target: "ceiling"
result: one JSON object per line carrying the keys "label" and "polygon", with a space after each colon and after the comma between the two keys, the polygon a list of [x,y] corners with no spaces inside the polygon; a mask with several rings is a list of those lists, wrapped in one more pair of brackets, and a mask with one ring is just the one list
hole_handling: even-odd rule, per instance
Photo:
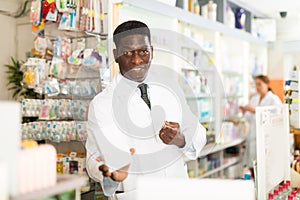
{"label": "ceiling", "polygon": [[234,2],[240,3],[241,5],[245,5],[242,7],[249,8],[253,13],[257,13],[260,15],[264,15],[267,17],[276,18],[280,18],[279,12],[282,11],[287,11],[287,17],[291,17],[295,18],[296,17],[300,19],[300,1],[298,0],[234,0]]}

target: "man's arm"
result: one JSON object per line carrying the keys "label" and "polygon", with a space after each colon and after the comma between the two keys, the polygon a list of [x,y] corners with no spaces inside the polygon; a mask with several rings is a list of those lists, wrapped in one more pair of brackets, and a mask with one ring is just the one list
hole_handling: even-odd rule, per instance
{"label": "man's arm", "polygon": [[102,155],[98,149],[95,138],[94,134],[102,134],[100,128],[97,124],[96,116],[95,115],[93,103],[91,101],[89,109],[88,124],[88,134],[89,134],[86,142],[87,158],[86,165],[89,176],[96,181],[100,183],[103,189],[104,194],[107,196],[112,196],[115,192],[119,186],[120,182],[112,180],[110,177],[103,176],[103,175],[99,168],[103,165],[103,162],[98,160],[100,159],[98,158],[102,158]]}

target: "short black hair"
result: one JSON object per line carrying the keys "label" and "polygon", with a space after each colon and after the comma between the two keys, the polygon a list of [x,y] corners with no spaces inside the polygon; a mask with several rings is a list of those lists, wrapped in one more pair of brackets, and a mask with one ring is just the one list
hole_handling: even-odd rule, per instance
{"label": "short black hair", "polygon": [[113,41],[117,47],[121,39],[129,35],[133,35],[138,34],[147,36],[151,44],[151,39],[150,30],[146,24],[142,22],[134,20],[129,20],[131,21],[127,21],[119,25],[115,30],[113,34]]}

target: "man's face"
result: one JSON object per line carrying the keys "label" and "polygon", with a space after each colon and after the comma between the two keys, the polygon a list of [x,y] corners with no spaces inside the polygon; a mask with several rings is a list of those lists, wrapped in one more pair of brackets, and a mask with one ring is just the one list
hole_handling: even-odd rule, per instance
{"label": "man's face", "polygon": [[120,72],[123,76],[130,80],[138,82],[142,82],[146,78],[148,70],[149,70],[153,54],[153,49],[150,43],[149,38],[145,35],[138,34],[134,35],[129,35],[122,38],[121,39],[116,49],[114,49],[114,56],[117,63],[119,64]]}

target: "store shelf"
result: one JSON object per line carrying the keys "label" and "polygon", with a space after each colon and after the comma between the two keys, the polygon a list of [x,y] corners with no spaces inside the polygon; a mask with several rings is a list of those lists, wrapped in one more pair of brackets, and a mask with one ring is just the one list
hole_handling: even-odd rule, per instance
{"label": "store shelf", "polygon": [[189,100],[197,100],[205,98],[214,98],[215,96],[216,95],[208,94],[199,94],[201,95],[190,96],[186,96],[186,99]]}
{"label": "store shelf", "polygon": [[123,3],[153,12],[159,14],[167,16],[198,27],[214,31],[216,31],[229,36],[254,43],[262,45],[267,46],[267,42],[259,38],[255,37],[249,33],[241,31],[242,30],[233,29],[219,22],[214,21],[210,20],[204,18],[199,15],[194,14],[183,9],[173,6],[168,5],[157,1],[139,0],[122,0]]}
{"label": "store shelf", "polygon": [[211,55],[211,54],[215,54],[214,50],[212,49],[206,48],[202,48],[200,44],[198,44],[200,45],[196,47],[188,46],[181,46],[181,48],[191,49],[197,51],[201,50],[202,53],[205,53]]}
{"label": "store shelf", "polygon": [[73,96],[67,95],[58,95],[56,96],[47,96],[47,99],[63,99],[78,100],[91,100],[93,99],[95,95],[92,96],[88,95],[90,96],[86,96],[72,95]]}
{"label": "store shelf", "polygon": [[245,121],[245,118],[240,116],[234,115],[236,116],[227,116],[223,117],[223,121],[234,121],[232,122],[236,121],[240,121],[238,122]]}
{"label": "store shelf", "polygon": [[217,144],[213,143],[211,144],[205,145],[200,154],[200,157],[203,157],[213,153],[215,153],[219,151],[221,151],[229,147],[235,146],[240,144],[244,142],[245,140],[245,138],[238,138],[236,139],[235,139],[229,142],[222,144]]}
{"label": "store shelf", "polygon": [[214,121],[214,118],[203,118],[201,119],[200,117],[199,122],[202,123],[210,123]]}
{"label": "store shelf", "polygon": [[224,164],[219,167],[208,172],[207,172],[199,177],[200,178],[205,178],[214,174],[227,168],[239,162],[240,159],[238,158],[233,158],[232,161],[228,161],[228,163]]}
{"label": "store shelf", "polygon": [[241,95],[227,95],[223,96],[223,98],[227,98],[230,99],[228,98],[235,99],[242,98],[245,96]]}
{"label": "store shelf", "polygon": [[79,188],[85,184],[85,178],[77,176],[69,175],[59,175],[57,179],[57,184],[54,186],[48,188],[44,188],[37,191],[31,192],[27,194],[23,194],[18,196],[12,197],[11,196],[10,200],[29,200],[40,199],[53,196],[59,194],[66,192],[70,190]]}
{"label": "store shelf", "polygon": [[211,67],[201,67],[201,68],[189,66],[181,66],[181,69],[184,70],[196,71],[205,72],[217,72],[216,68],[215,70],[213,66]]}
{"label": "store shelf", "polygon": [[226,76],[244,76],[244,74],[239,72],[231,71],[222,71],[222,74]]}

